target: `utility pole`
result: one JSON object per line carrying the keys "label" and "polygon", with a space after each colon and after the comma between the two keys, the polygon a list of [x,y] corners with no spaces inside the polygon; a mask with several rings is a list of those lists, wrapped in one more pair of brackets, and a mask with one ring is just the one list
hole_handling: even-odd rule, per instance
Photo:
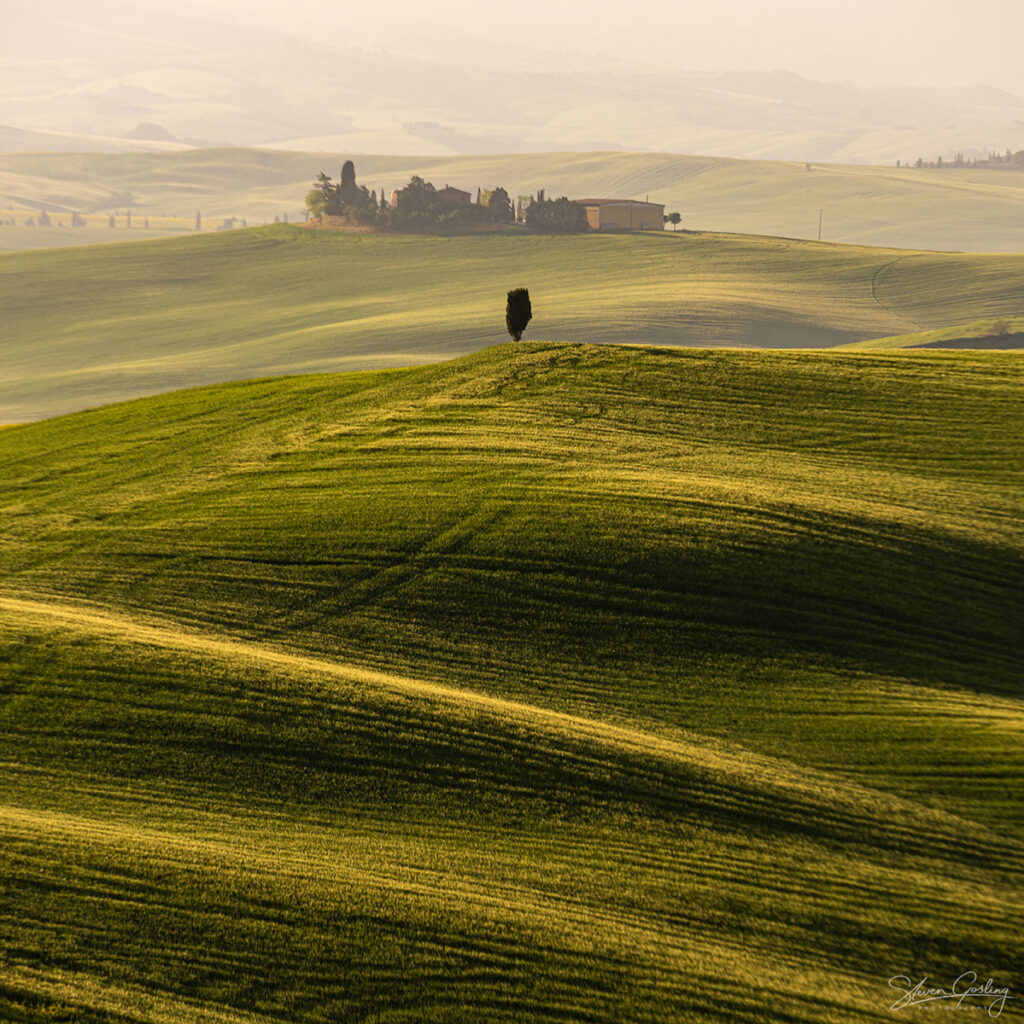
{"label": "utility pole", "polygon": [[819,209],[818,241],[820,242],[822,237],[822,227],[823,213],[823,209]]}

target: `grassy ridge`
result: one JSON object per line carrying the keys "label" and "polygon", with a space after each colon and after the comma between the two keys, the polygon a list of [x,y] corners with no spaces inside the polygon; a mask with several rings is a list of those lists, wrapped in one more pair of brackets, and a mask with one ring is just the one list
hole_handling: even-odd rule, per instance
{"label": "grassy ridge", "polygon": [[1013,984],[1020,959],[1024,767],[1019,663],[1024,567],[1021,546],[1021,361],[998,353],[764,353],[518,344],[419,369],[229,384],[107,408],[0,433],[0,633],[3,645],[2,855],[10,899],[1,916],[0,998],[27,1006],[55,1000],[87,1020],[374,1020],[445,1021],[876,1020],[894,998],[886,980],[898,972],[939,977],[962,963]]}
{"label": "grassy ridge", "polygon": [[274,227],[189,239],[9,255],[0,260],[0,295],[9,328],[0,349],[0,423],[25,420],[167,389],[261,375],[429,362],[503,340],[503,300],[508,287],[524,284],[531,289],[536,317],[530,331],[571,339],[688,345],[823,346],[962,322],[973,317],[1024,314],[1018,282],[1024,257],[904,253],[763,238],[664,234],[567,238],[509,236],[444,238],[349,235]]}
{"label": "grassy ridge", "polygon": [[[1024,175],[1018,172],[947,168],[942,170],[838,165],[793,163],[645,153],[598,152],[436,157],[355,156],[361,181],[374,190],[398,188],[415,172],[440,185],[448,183],[470,191],[502,184],[513,194],[533,194],[542,187],[551,195],[648,197],[684,214],[684,226],[699,230],[817,238],[819,209],[824,211],[824,238],[834,242],[922,249],[1024,251]],[[219,149],[171,153],[121,154],[0,154],[0,206],[4,196],[82,211],[132,207],[138,215],[192,217],[200,207],[209,226],[228,216],[244,216],[253,224],[282,215],[299,216],[306,191],[321,169],[336,178],[346,154]],[[0,226],[0,249],[32,244],[66,245],[66,233]]]}

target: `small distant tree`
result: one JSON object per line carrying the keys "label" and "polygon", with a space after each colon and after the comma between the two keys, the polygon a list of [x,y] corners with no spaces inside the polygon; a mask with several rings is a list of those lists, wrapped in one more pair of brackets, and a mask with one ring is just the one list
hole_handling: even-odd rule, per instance
{"label": "small distant tree", "polygon": [[1001,319],[994,321],[991,327],[991,334],[995,336],[1004,336],[1010,333],[1010,325],[1008,321],[1004,319]]}
{"label": "small distant tree", "polygon": [[513,340],[518,342],[532,317],[532,309],[528,290],[524,288],[516,288],[509,291],[507,295],[506,318],[507,329]]}
{"label": "small distant tree", "polygon": [[324,216],[327,211],[329,196],[322,187],[318,186],[310,190],[305,197],[305,206],[311,216],[319,220]]}
{"label": "small distant tree", "polygon": [[197,209],[195,220],[195,231],[199,232],[202,229],[201,212]]}
{"label": "small distant tree", "polygon": [[39,214],[37,219],[39,227],[50,227],[52,226],[50,217],[46,211],[42,210]]}
{"label": "small distant tree", "polygon": [[664,216],[664,222],[673,224],[673,231],[677,230],[677,226],[681,221],[681,213],[674,211]]}

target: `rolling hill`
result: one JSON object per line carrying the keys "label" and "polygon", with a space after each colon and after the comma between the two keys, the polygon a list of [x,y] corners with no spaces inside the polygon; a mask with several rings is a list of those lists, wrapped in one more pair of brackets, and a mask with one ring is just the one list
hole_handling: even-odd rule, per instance
{"label": "rolling hill", "polygon": [[[534,194],[543,187],[549,195],[649,197],[683,213],[684,228],[817,239],[819,210],[823,210],[823,238],[832,242],[944,250],[1024,252],[1024,172],[1004,170],[862,166],[623,152],[546,153],[493,156],[356,156],[360,180],[375,190],[399,187],[413,174],[473,191],[502,184],[513,194]],[[179,219],[165,233],[192,226],[198,208],[211,228],[227,217],[246,217],[253,225],[288,214],[291,220],[301,219],[303,198],[321,169],[335,177],[348,153],[234,149],[207,149],[182,152],[114,154],[80,153],[0,153],[0,208],[15,225],[0,225],[0,249],[125,238],[106,230],[105,212],[133,207],[138,232],[142,216]],[[23,229],[24,211],[37,209],[95,214],[99,238],[53,229]]]}
{"label": "rolling hill", "polygon": [[879,1021],[897,997],[888,979],[975,970],[1017,990],[1024,920],[1024,701],[1019,676],[1024,560],[1021,538],[1022,360],[1003,353],[728,351],[523,342],[416,369],[236,382],[150,398],[0,431],[0,727],[1,1015],[27,1022],[514,1021]]}
{"label": "rolling hill", "polygon": [[[79,0],[53,0],[44,6],[24,0],[5,0],[4,34],[0,41],[0,126],[80,137],[76,148],[129,148],[162,138],[333,151],[447,155],[566,150],[626,149],[710,153],[738,157],[882,163],[1020,148],[1024,143],[1024,107],[1012,49],[1001,50],[997,32],[980,30],[972,41],[956,40],[962,55],[985,48],[985,57],[959,63],[945,87],[853,84],[831,64],[813,71],[817,81],[782,69],[788,58],[775,51],[773,71],[741,70],[744,59],[734,48],[736,24],[729,29],[730,46],[716,58],[735,70],[708,68],[690,17],[661,12],[648,26],[661,33],[674,21],[679,35],[674,52],[657,52],[649,43],[629,57],[620,46],[631,34],[628,24],[594,51],[579,37],[587,33],[578,18],[552,25],[553,11],[525,16],[545,23],[544,32],[510,31],[510,25],[432,11],[390,19],[297,11],[262,30],[252,12],[188,4],[164,5],[108,0],[83,12]],[[858,54],[856,79],[873,77]],[[163,130],[138,132],[139,124]]]}
{"label": "rolling hill", "polygon": [[980,317],[1024,315],[1024,295],[1019,288],[1024,255],[958,255],[870,249],[769,238],[668,232],[574,237],[507,235],[450,238],[347,234],[280,226],[171,240],[9,255],[0,258],[0,305],[5,311],[5,335],[0,347],[0,424],[21,421],[175,388],[262,375],[420,364],[480,349],[504,339],[504,294],[513,286],[526,285],[533,296],[535,318],[527,334],[576,340],[684,345],[825,346],[939,327]]}

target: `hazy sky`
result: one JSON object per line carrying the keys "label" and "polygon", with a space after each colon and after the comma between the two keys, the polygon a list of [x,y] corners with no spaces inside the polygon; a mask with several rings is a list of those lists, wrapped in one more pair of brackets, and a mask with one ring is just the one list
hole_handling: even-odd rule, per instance
{"label": "hazy sky", "polygon": [[203,0],[201,10],[237,21],[331,41],[389,42],[396,47],[431,52],[435,42],[464,35],[507,40],[545,49],[614,53],[629,58],[696,69],[787,70],[821,80],[930,85],[991,84],[1024,96],[1024,0],[744,0],[649,0],[642,4],[621,0],[519,0],[514,4],[489,0],[436,0],[380,6],[344,0]]}

